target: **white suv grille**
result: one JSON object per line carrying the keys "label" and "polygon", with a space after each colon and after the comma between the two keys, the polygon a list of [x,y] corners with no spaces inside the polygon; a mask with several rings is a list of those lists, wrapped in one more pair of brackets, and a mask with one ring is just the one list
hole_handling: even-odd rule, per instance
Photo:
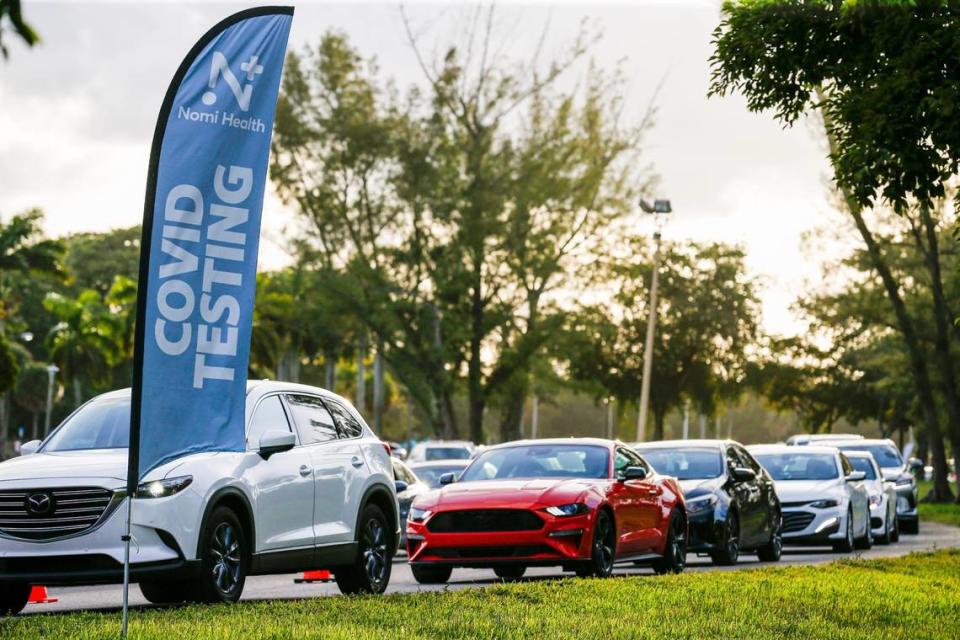
{"label": "white suv grille", "polygon": [[19,539],[42,541],[81,533],[96,525],[115,504],[113,492],[104,488],[92,487],[70,487],[64,488],[0,490],[0,534]]}

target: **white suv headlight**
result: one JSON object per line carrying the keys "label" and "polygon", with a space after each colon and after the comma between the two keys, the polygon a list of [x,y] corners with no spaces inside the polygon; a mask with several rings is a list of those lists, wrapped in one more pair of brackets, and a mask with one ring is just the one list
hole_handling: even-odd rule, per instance
{"label": "white suv headlight", "polygon": [[137,488],[136,498],[159,498],[171,496],[181,491],[191,484],[193,479],[192,476],[182,476],[165,479],[141,483]]}

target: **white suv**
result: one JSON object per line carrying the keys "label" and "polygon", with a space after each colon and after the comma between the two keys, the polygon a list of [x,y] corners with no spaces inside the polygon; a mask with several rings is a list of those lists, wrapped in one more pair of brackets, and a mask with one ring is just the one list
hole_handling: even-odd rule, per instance
{"label": "white suv", "polygon": [[[150,472],[139,487],[132,506],[131,575],[149,601],[159,603],[187,601],[228,602],[239,599],[246,576],[330,568],[343,593],[383,592],[390,578],[392,558],[400,538],[394,478],[388,451],[349,402],[332,393],[308,386],[274,382],[250,382],[247,387],[246,452],[195,453],[166,463]],[[102,395],[83,405],[43,441],[24,444],[24,455],[0,464],[0,614],[14,614],[24,607],[31,584],[73,585],[118,582],[122,579],[130,393],[126,389]]]}

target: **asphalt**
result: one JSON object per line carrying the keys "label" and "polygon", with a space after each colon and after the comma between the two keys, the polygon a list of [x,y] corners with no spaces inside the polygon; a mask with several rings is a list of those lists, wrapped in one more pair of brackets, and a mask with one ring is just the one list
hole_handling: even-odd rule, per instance
{"label": "asphalt", "polygon": [[[902,535],[899,543],[884,546],[876,544],[870,551],[859,551],[852,554],[837,554],[826,548],[786,547],[780,563],[760,563],[754,555],[743,556],[735,567],[714,567],[708,559],[689,554],[687,571],[744,570],[773,565],[810,565],[830,562],[846,556],[867,559],[902,556],[912,552],[951,548],[960,548],[960,528],[932,523],[922,523],[920,535]],[[120,608],[122,601],[122,588],[117,585],[86,587],[51,587],[48,595],[57,602],[28,605],[23,614],[36,614],[86,610],[108,610]],[[248,577],[242,600],[297,599],[339,595],[335,583],[296,584],[297,574]],[[413,578],[402,554],[395,559],[388,593],[430,591],[449,589],[478,588],[500,583],[491,570],[469,569],[455,569],[449,583],[445,585],[420,585]],[[558,568],[535,568],[529,570],[522,581],[553,579],[571,575],[565,574]],[[652,575],[652,570],[629,565],[614,571],[619,575]],[[130,605],[135,608],[150,607],[135,585],[130,590]]]}

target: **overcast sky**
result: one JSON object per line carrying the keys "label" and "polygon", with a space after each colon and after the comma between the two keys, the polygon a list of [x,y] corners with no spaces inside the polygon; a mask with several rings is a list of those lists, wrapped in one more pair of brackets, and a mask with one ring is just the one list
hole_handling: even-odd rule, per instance
{"label": "overcast sky", "polygon": [[[627,116],[640,120],[658,84],[656,126],[646,140],[645,153],[660,178],[657,194],[672,199],[674,214],[663,237],[739,242],[746,247],[750,272],[763,281],[764,327],[778,333],[794,333],[802,328],[789,309],[798,292],[819,277],[823,253],[804,248],[803,232],[839,219],[831,212],[825,182],[828,169],[823,146],[807,124],[784,131],[769,115],[748,113],[741,97],[707,98],[711,33],[719,19],[719,0],[638,0],[630,3],[498,4],[497,18],[507,57],[524,57],[549,20],[548,51],[572,40],[585,16],[605,33],[592,55],[603,68],[622,63],[629,85]],[[131,226],[141,220],[149,146],[159,105],[173,73],[192,44],[220,18],[255,3],[53,3],[24,0],[24,15],[41,35],[43,43],[29,51],[12,40],[10,61],[0,64],[0,217],[37,205],[45,210],[50,234]],[[398,3],[296,3],[290,47],[299,50],[331,28],[343,31],[365,56],[376,56],[381,71],[403,87],[423,80],[406,38]],[[407,4],[412,23],[430,42],[453,37],[468,5],[451,3]],[[293,217],[270,195],[264,209],[261,269],[285,265],[284,232]]]}

